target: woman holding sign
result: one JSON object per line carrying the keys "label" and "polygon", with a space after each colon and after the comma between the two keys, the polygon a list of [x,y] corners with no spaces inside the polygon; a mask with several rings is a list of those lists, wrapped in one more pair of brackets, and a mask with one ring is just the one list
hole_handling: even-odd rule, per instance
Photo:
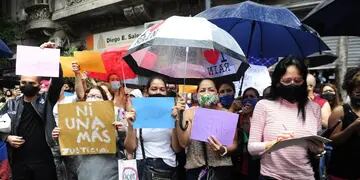
{"label": "woman holding sign", "polygon": [[[209,136],[205,142],[190,139],[192,129],[196,111],[199,108],[193,107],[185,111],[182,121],[177,117],[176,121],[178,137],[180,145],[187,150],[186,155],[186,163],[185,168],[187,169],[186,174],[186,180],[193,180],[200,179],[223,180],[230,179],[232,162],[229,154],[235,150],[237,146],[237,135],[231,140],[232,144],[226,146],[221,143],[217,137],[213,136]],[[218,93],[214,81],[207,79],[203,79],[198,86],[197,95],[200,108],[224,111],[228,111],[220,105]],[[180,122],[183,122],[183,126],[187,127],[184,132],[180,127]],[[236,123],[234,127],[235,130]]]}
{"label": "woman holding sign", "polygon": [[[105,179],[110,180],[118,180],[118,168],[117,164],[118,160],[115,155],[108,155],[103,154],[99,155],[73,156],[71,158],[66,158],[66,160],[72,160],[65,163],[66,170],[62,176],[66,176],[66,179],[91,180]],[[93,86],[86,90],[83,83],[78,75],[77,77],[75,83],[75,90],[77,95],[81,94],[84,98],[85,101],[89,102],[100,101],[104,101],[108,100],[108,96],[101,86]],[[53,138],[56,139],[60,136],[60,128],[56,127],[52,133]],[[78,63],[73,63],[73,70],[77,76],[80,70]]]}
{"label": "woman holding sign", "polygon": [[[181,149],[178,142],[175,129],[146,128],[135,129],[133,125],[136,120],[135,109],[131,109],[125,114],[128,122],[128,132],[125,141],[125,147],[128,153],[135,153],[137,161],[137,166],[139,178],[140,180],[173,179],[175,174],[176,166],[176,158],[175,153],[180,151]],[[146,89],[149,97],[167,97],[166,84],[162,78],[157,77],[153,77],[148,82]],[[185,102],[181,105],[175,106],[174,109],[184,109]],[[175,112],[173,116],[177,115]]]}
{"label": "woman holding sign", "polygon": [[251,121],[249,142],[248,143],[248,150],[250,154],[257,156],[261,155],[261,179],[299,179],[314,180],[314,172],[310,163],[309,154],[313,156],[322,153],[324,148],[323,143],[310,141],[307,141],[303,144],[286,147],[270,153],[265,152],[279,141],[293,138],[316,135],[321,128],[321,124],[320,107],[316,104],[308,100],[307,95],[307,90],[306,77],[308,72],[305,64],[301,61],[291,57],[288,57],[281,60],[277,65],[272,75],[271,95],[268,99],[261,100],[256,104]]}

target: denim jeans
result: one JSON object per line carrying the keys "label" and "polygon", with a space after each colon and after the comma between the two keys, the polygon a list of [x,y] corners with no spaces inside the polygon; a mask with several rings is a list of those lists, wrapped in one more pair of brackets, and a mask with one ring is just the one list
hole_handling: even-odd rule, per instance
{"label": "denim jeans", "polygon": [[174,180],[175,178],[176,173],[176,168],[168,165],[160,158],[148,158],[141,160],[137,160],[137,166],[139,178],[139,180]]}

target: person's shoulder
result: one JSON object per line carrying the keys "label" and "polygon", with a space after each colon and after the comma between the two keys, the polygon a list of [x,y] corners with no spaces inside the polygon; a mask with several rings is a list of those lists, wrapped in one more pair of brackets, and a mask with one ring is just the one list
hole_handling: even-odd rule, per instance
{"label": "person's shoulder", "polygon": [[268,105],[272,105],[277,103],[277,101],[273,100],[266,99],[262,99],[260,100],[255,104],[258,105],[263,105],[267,106]]}

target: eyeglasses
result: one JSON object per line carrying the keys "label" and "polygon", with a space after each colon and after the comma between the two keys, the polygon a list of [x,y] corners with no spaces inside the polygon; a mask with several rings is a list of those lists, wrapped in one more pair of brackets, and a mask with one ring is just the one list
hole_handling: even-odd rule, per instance
{"label": "eyeglasses", "polygon": [[296,85],[300,85],[304,83],[304,79],[300,77],[296,78],[283,78],[279,81],[284,85],[289,85],[293,84]]}
{"label": "eyeglasses", "polygon": [[98,99],[102,99],[104,98],[100,95],[87,95],[87,98],[94,98]]}

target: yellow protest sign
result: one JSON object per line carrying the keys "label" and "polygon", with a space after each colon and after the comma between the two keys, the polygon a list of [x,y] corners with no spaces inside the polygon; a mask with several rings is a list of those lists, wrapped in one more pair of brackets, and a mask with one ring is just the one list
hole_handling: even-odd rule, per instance
{"label": "yellow protest sign", "polygon": [[72,155],[99,154],[114,154],[116,151],[116,134],[114,126],[112,124],[114,120],[114,109],[113,102],[109,101],[101,101],[97,102],[79,102],[67,104],[59,104],[58,108],[59,112],[59,127],[61,132],[59,138],[61,155],[65,156]]}
{"label": "yellow protest sign", "polygon": [[196,93],[197,91],[197,86],[195,85],[178,85],[179,93]]}
{"label": "yellow protest sign", "polygon": [[80,69],[83,71],[91,72],[106,73],[106,72],[100,52],[92,51],[75,51],[74,53],[74,57],[80,66]]}
{"label": "yellow protest sign", "polygon": [[75,57],[67,57],[61,56],[60,59],[61,66],[63,71],[63,77],[75,77],[75,74],[72,69],[72,61],[76,60],[73,58]]}

